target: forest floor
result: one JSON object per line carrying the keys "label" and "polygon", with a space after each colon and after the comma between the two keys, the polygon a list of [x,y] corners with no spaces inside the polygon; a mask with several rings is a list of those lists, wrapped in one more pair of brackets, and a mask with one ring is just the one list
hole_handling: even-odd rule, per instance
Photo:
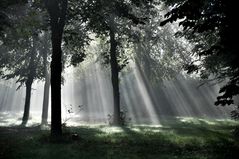
{"label": "forest floor", "polygon": [[3,159],[234,159],[238,158],[239,146],[239,142],[238,138],[234,137],[233,132],[234,128],[239,125],[235,122],[227,121],[190,120],[186,119],[187,120],[179,120],[156,126],[143,125],[139,126],[133,125],[125,127],[112,127],[104,125],[93,125],[74,127],[64,127],[64,136],[60,142],[52,142],[50,138],[50,130],[42,130],[39,126],[23,128],[15,126],[11,127],[0,127],[0,158]]}

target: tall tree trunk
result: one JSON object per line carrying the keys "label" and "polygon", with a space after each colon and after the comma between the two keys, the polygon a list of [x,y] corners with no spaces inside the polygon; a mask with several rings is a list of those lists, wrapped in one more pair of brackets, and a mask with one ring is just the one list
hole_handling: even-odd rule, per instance
{"label": "tall tree trunk", "polygon": [[62,51],[61,49],[62,37],[64,29],[66,15],[67,7],[68,0],[50,0],[52,1],[45,0],[45,2],[48,12],[50,16],[51,31],[52,49],[51,73],[51,107],[52,105],[51,114],[51,136],[54,137],[58,137],[62,135],[61,106],[61,83],[62,61]]}
{"label": "tall tree trunk", "polygon": [[31,93],[31,89],[33,81],[33,78],[31,78],[27,80],[26,85],[26,95],[25,99],[24,112],[22,120],[22,124],[20,125],[25,126],[27,124],[29,117],[30,105]]}
{"label": "tall tree trunk", "polygon": [[55,34],[53,30],[52,31],[52,46],[53,50],[52,54],[51,71],[51,104],[52,108],[51,113],[51,135],[54,137],[60,136],[62,135],[61,111],[61,80],[62,64],[61,59],[62,55],[61,48],[61,43],[59,43],[59,39],[56,37],[54,36],[58,36],[56,32]]}
{"label": "tall tree trunk", "polygon": [[117,58],[117,43],[115,39],[115,33],[113,29],[110,29],[110,57],[111,73],[111,77],[113,89],[113,96],[114,108],[113,121],[113,125],[117,125],[115,126],[121,125],[120,118],[120,100],[119,83],[119,76],[118,78],[119,72],[119,68]]}
{"label": "tall tree trunk", "polygon": [[42,115],[42,119],[41,124],[43,125],[47,124],[48,114],[49,98],[50,81],[50,76],[48,71],[48,67],[46,66],[48,66],[47,57],[47,52],[44,52],[43,56],[44,64],[44,68],[45,80],[44,91],[43,102]]}

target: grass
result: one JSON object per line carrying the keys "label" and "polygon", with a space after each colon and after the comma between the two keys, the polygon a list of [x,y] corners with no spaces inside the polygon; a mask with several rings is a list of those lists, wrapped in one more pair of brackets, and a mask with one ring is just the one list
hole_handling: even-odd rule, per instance
{"label": "grass", "polygon": [[239,149],[238,139],[233,136],[232,131],[237,125],[237,123],[229,121],[223,121],[205,120],[189,118],[179,118],[162,122],[162,126],[140,126],[133,125],[121,128],[105,126],[106,125],[71,127],[64,128],[64,135],[61,142],[55,143],[51,143],[49,135],[49,130],[42,130],[38,127],[21,128],[19,127],[0,127],[0,158],[3,159],[83,159],[165,159],[230,159],[237,158],[236,155]]}

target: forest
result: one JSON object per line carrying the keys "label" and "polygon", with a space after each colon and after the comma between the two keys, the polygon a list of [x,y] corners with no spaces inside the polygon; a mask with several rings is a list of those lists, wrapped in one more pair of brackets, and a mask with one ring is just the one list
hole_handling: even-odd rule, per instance
{"label": "forest", "polygon": [[235,2],[222,0],[0,0],[0,159],[65,159],[69,158],[74,159],[119,159],[123,158],[131,159],[238,159],[239,143],[239,57],[237,45],[236,8]]}

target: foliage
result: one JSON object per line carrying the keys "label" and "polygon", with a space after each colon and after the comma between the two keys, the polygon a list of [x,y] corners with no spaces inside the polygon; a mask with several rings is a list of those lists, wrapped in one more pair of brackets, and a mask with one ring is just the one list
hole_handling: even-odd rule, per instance
{"label": "foliage", "polygon": [[239,106],[237,106],[231,113],[231,115],[232,119],[237,120],[239,120]]}
{"label": "foliage", "polygon": [[142,26],[135,27],[131,34],[133,41],[135,56],[135,61],[145,75],[147,76],[151,83],[155,84],[163,81],[164,80],[169,80],[176,77],[179,73],[183,73],[182,72],[183,65],[191,60],[190,56],[188,55],[190,50],[190,45],[186,39],[182,38],[178,38],[174,37],[176,25],[167,26],[163,28],[159,26],[161,21],[159,17],[164,13],[165,7],[161,4],[157,4],[154,8],[148,7],[144,8],[145,11],[140,13],[149,18],[145,25],[140,25]]}
{"label": "foliage", "polygon": [[20,6],[26,4],[27,2],[27,0],[1,0],[0,3],[0,36],[2,36],[4,28],[7,27],[11,26],[11,22],[9,17],[8,14],[8,9],[12,6],[16,5]]}
{"label": "foliage", "polygon": [[[131,26],[137,24],[144,24],[145,18],[147,17],[139,17],[134,13],[134,9],[137,8],[139,9],[143,4],[149,3],[149,1],[118,1],[114,0],[110,2],[106,0],[96,1],[90,0],[79,3],[76,5],[78,9],[78,13],[81,20],[84,24],[88,31],[95,33],[97,37],[102,38],[104,45],[109,46],[109,32],[112,28],[116,34],[117,48],[117,58],[119,65],[119,70],[122,70],[126,66],[128,62],[127,55],[125,55],[124,47],[129,41],[130,36],[129,35]],[[104,64],[108,64],[110,62],[109,53],[109,49],[104,49],[102,53],[99,58],[102,59]]]}
{"label": "foliage", "polygon": [[64,60],[65,58],[65,61],[69,60],[69,64],[75,66],[76,66],[80,63],[83,62],[86,57],[86,48],[89,44],[92,39],[90,37],[90,33],[88,28],[84,21],[82,20],[81,15],[79,15],[78,1],[73,0],[69,0],[68,4],[67,13],[66,25],[64,29],[64,36],[63,34],[64,45],[63,49],[66,54]]}
{"label": "foliage", "polygon": [[[30,74],[35,79],[41,79],[44,77],[43,72],[42,60],[41,55],[42,57],[42,51],[44,48],[40,35],[43,28],[44,28],[41,22],[41,18],[37,12],[31,8],[27,8],[21,12],[25,12],[20,16],[15,19],[12,19],[13,24],[12,28],[5,29],[5,36],[1,38],[2,43],[1,48],[1,59],[0,57],[1,64],[0,66],[2,73],[1,77],[5,79],[17,78],[17,82],[21,83],[19,87],[26,82]],[[18,20],[21,19],[21,21]]]}
{"label": "foliage", "polygon": [[178,35],[186,37],[190,41],[195,44],[194,51],[195,55],[199,58],[196,61],[190,64],[186,67],[189,72],[196,72],[200,73],[202,78],[208,78],[212,74],[219,80],[227,80],[226,84],[221,88],[219,93],[223,95],[219,95],[215,104],[218,105],[227,105],[233,104],[233,97],[239,94],[239,80],[238,76],[239,74],[238,61],[239,57],[237,51],[236,36],[234,39],[233,36],[239,31],[236,27],[236,6],[233,2],[220,0],[200,0],[196,1],[192,0],[180,0],[176,1],[167,1],[174,7],[165,15],[165,19],[160,25],[165,25],[166,23],[173,22],[180,20],[179,25],[183,27],[183,31],[178,33]]}

